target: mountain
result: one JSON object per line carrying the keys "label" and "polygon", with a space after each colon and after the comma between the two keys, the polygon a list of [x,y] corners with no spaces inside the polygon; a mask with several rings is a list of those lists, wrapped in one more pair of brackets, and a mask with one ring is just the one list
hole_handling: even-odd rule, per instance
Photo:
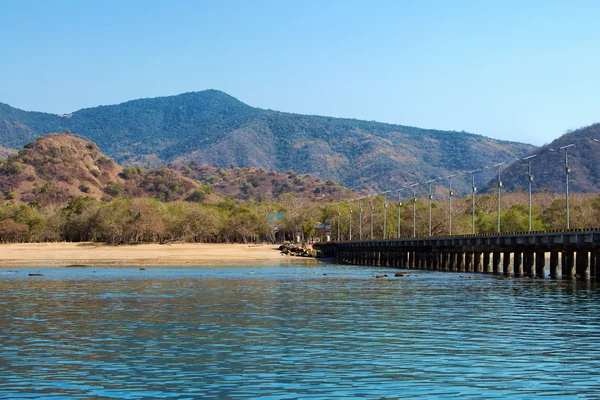
{"label": "mountain", "polygon": [[[565,193],[565,167],[564,150],[559,150],[560,147],[575,144],[568,149],[568,161],[572,171],[569,175],[569,190],[575,192],[584,192],[595,193],[600,192],[600,143],[593,139],[600,140],[600,123],[569,132],[548,144],[528,154],[537,156],[531,159],[533,180],[532,185],[532,192],[544,192]],[[528,184],[527,162],[522,160],[513,161],[501,174],[504,189],[509,191],[522,190],[527,190]],[[488,184],[488,189],[496,186],[495,179]]]}
{"label": "mountain", "polygon": [[[184,163],[194,161],[219,168],[238,167],[253,167],[282,172],[292,170],[299,174],[314,174],[325,180],[332,180],[356,189],[373,187],[377,190],[394,189],[399,185],[446,175],[456,171],[476,168],[492,159],[503,159],[521,156],[536,148],[530,145],[492,139],[464,132],[444,131],[358,120],[293,114],[251,107],[220,91],[209,90],[166,97],[134,100],[120,104],[83,109],[66,115],[56,115],[19,110],[0,103],[0,146],[15,149],[48,132],[71,131],[91,140],[118,162],[127,165],[157,166],[173,162]],[[467,184],[456,180],[457,189]]]}

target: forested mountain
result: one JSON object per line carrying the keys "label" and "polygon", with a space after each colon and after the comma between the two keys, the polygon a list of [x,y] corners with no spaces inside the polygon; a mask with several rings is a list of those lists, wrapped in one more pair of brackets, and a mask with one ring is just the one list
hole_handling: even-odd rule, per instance
{"label": "forested mountain", "polygon": [[[568,149],[568,160],[571,170],[569,177],[569,190],[575,192],[584,192],[595,193],[600,192],[600,124],[595,124],[568,133],[532,152],[536,157],[531,159],[533,180],[531,189],[535,192],[547,192],[561,193],[565,192],[565,167],[564,150],[559,147],[575,144]],[[509,191],[526,190],[528,186],[527,170],[528,166],[526,161],[518,160],[510,164],[502,173],[502,178],[504,189]],[[494,179],[488,186],[488,188],[496,187]]]}
{"label": "forested mountain", "polygon": [[71,131],[91,140],[118,162],[127,165],[156,166],[174,162],[184,163],[194,161],[220,168],[249,166],[282,172],[292,170],[299,174],[314,174],[325,180],[330,179],[349,187],[361,189],[373,187],[377,190],[397,188],[399,184],[425,180],[457,171],[476,168],[492,159],[499,160],[520,156],[534,149],[531,145],[496,140],[463,132],[443,131],[357,120],[292,114],[253,108],[220,91],[209,90],[168,97],[134,100],[122,104],[84,109],[67,115],[58,115],[22,111],[0,103],[0,146],[17,149],[39,136],[51,132]]}

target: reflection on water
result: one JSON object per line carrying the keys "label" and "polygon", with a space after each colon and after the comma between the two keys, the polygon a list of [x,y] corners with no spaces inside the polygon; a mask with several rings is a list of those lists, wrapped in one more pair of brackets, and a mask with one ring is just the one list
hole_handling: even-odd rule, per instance
{"label": "reflection on water", "polygon": [[26,276],[34,269],[11,273],[0,268],[0,398],[37,398],[46,396],[135,398],[150,397],[201,398],[504,398],[561,397],[598,398],[600,361],[600,293],[595,284],[586,281],[463,279],[461,275],[423,272],[399,278],[374,279],[375,275],[393,271],[351,266],[287,267],[272,268],[166,269],[44,269],[42,278]]}

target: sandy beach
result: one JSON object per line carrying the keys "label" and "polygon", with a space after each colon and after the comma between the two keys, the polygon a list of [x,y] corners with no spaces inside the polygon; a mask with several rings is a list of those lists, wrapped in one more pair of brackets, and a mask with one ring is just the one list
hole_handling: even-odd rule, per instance
{"label": "sandy beach", "polygon": [[29,243],[25,244],[0,244],[0,267],[63,267],[76,265],[85,266],[221,266],[267,265],[288,264],[313,264],[318,262],[312,258],[284,256],[277,249],[278,245],[264,244],[195,244],[187,243],[165,244],[148,244],[113,246],[97,243]]}

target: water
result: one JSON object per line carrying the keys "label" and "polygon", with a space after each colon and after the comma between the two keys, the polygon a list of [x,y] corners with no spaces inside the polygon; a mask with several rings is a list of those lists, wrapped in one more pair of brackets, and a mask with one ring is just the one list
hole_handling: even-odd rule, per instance
{"label": "water", "polygon": [[[324,265],[315,267],[149,268],[144,272],[134,268],[24,269],[16,273],[0,268],[0,398],[247,398],[275,399],[328,398],[600,398],[600,292],[595,283],[552,280],[499,280],[475,275],[422,272],[394,279],[392,269]],[[42,272],[43,277],[29,277],[31,272]],[[374,277],[384,273],[391,275],[380,280]]]}

